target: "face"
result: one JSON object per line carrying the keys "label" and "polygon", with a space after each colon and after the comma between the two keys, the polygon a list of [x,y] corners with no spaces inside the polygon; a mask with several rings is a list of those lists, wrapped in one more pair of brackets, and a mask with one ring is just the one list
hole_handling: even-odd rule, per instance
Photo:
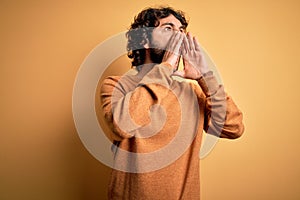
{"label": "face", "polygon": [[170,38],[174,32],[174,31],[178,31],[185,32],[185,28],[184,27],[178,19],[172,15],[169,15],[168,17],[160,19],[159,22],[159,26],[153,29],[152,36],[152,38],[150,46],[151,46],[150,51],[151,60],[156,63],[160,63],[162,59]]}
{"label": "face", "polygon": [[183,26],[179,20],[175,17],[173,15],[169,15],[168,17],[160,19],[159,22],[159,26],[155,28],[154,29],[152,35],[152,45],[157,48],[165,49],[167,45],[170,38],[174,32],[175,31],[179,31],[184,32],[185,30]]}

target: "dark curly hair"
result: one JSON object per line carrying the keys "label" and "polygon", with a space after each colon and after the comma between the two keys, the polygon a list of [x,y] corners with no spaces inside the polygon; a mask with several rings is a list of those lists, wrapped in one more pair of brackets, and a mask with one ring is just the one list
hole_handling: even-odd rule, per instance
{"label": "dark curly hair", "polygon": [[180,21],[185,29],[188,25],[185,15],[182,11],[178,10],[174,10],[173,8],[169,7],[158,7],[156,8],[147,8],[142,11],[136,16],[135,15],[134,21],[131,25],[126,35],[128,40],[127,45],[127,51],[128,51],[127,55],[132,61],[132,66],[139,66],[144,64],[146,56],[146,50],[143,46],[149,41],[151,41],[151,37],[153,28],[159,26],[159,19],[165,18],[172,14],[175,17]]}

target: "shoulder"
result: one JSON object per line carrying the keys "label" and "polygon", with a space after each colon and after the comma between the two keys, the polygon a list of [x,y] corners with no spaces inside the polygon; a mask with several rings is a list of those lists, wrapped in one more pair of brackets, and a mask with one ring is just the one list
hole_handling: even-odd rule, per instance
{"label": "shoulder", "polygon": [[113,84],[114,85],[118,83],[121,77],[119,76],[110,76],[106,77],[102,82],[102,85]]}
{"label": "shoulder", "polygon": [[105,93],[113,90],[113,88],[115,88],[119,81],[121,77],[119,76],[110,76],[106,77],[102,82],[101,85],[101,93]]}
{"label": "shoulder", "polygon": [[109,76],[104,79],[101,84],[101,92],[108,92],[113,90],[116,89],[122,92],[122,93],[126,93],[129,91],[133,90],[136,86],[138,82],[138,79],[135,78],[135,75],[128,73],[125,74],[121,76]]}

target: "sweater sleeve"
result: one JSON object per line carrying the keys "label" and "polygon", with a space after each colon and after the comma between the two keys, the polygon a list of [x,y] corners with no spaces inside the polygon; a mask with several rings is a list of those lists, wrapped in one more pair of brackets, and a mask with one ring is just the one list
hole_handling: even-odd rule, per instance
{"label": "sweater sleeve", "polygon": [[[118,141],[128,138],[134,137],[141,132],[141,129],[146,128],[151,122],[151,125],[159,129],[163,120],[151,120],[155,118],[151,113],[155,113],[163,119],[164,114],[158,106],[152,106],[158,103],[168,92],[168,86],[171,84],[172,80],[170,76],[173,71],[171,66],[166,63],[161,63],[161,64],[154,66],[140,81],[132,91],[124,91],[122,84],[122,78],[113,77],[109,77],[104,80],[101,87],[101,96],[102,107],[105,119],[113,132],[111,139]],[[157,131],[154,129],[151,131]],[[149,132],[148,130],[143,132]]]}
{"label": "sweater sleeve", "polygon": [[197,81],[205,95],[205,110],[204,129],[207,133],[223,138],[234,139],[240,137],[244,131],[244,126],[242,121],[243,119],[243,114],[236,105],[233,100],[224,90],[223,85],[219,85],[212,71],[210,71],[204,75]]}

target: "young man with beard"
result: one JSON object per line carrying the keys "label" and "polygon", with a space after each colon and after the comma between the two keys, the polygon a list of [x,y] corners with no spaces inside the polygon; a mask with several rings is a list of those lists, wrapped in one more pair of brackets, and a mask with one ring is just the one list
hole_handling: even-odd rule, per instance
{"label": "young man with beard", "polygon": [[[112,131],[111,138],[114,142],[113,148],[114,154],[114,169],[112,170],[109,188],[109,199],[141,199],[145,200],[166,199],[171,200],[180,199],[193,200],[200,199],[199,154],[203,130],[218,137],[233,139],[240,137],[243,132],[242,114],[231,98],[224,90],[223,86],[219,85],[213,73],[208,67],[197,40],[190,32],[186,34],[187,22],[183,13],[168,7],[148,8],[138,14],[127,33],[128,43],[127,42],[128,57],[132,59],[132,64],[138,72],[134,75],[126,74],[121,77],[112,76],[105,79],[101,88],[101,97],[105,118]],[[183,78],[195,80],[196,84],[191,82],[174,80],[172,76],[179,76]],[[180,57],[183,61],[184,69],[179,71],[178,66]]]}

